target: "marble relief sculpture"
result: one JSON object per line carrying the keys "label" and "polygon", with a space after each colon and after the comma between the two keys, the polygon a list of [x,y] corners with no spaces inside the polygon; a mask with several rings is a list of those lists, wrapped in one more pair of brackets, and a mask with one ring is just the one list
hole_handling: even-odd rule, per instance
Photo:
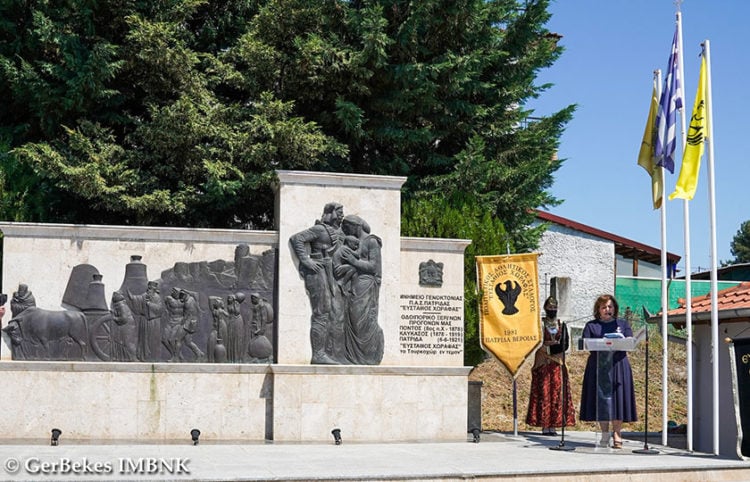
{"label": "marble relief sculpture", "polygon": [[[269,250],[260,255],[252,255],[247,245],[238,245],[231,261],[175,263],[173,268],[162,272],[160,279],[149,280],[146,266],[136,254],[126,266],[124,279],[119,289],[113,292],[108,306],[102,275],[92,265],[78,265],[73,268],[62,300],[67,310],[47,310],[36,307],[36,300],[27,284],[20,284],[11,301],[12,317],[3,331],[9,339],[13,360],[75,360],[129,362],[154,362],[273,363],[273,309],[267,299],[273,297],[275,250]],[[241,303],[250,295],[253,303]],[[234,330],[230,336],[228,328],[231,322]]]}
{"label": "marble relief sculpture", "polygon": [[378,365],[382,360],[384,349],[384,338],[382,330],[378,323],[379,297],[382,274],[381,250],[383,241],[371,232],[369,224],[359,216],[352,215],[344,216],[344,208],[340,203],[332,202],[324,205],[322,217],[312,226],[291,236],[289,242],[298,262],[298,268],[309,298],[311,313],[310,341],[312,350],[311,364],[347,364]]}

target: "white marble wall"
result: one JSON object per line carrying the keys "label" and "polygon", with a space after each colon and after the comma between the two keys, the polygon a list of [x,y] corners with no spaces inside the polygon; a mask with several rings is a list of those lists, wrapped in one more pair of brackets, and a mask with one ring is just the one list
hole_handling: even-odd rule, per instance
{"label": "white marble wall", "polygon": [[3,399],[5,406],[13,408],[0,420],[0,439],[23,439],[48,438],[52,428],[59,428],[67,440],[137,440],[141,441],[190,440],[190,429],[199,428],[203,440],[263,440],[266,428],[264,382],[266,378],[266,366],[252,365],[160,364],[126,363],[0,362],[0,371],[3,381]]}
{"label": "white marble wall", "polygon": [[343,440],[364,442],[373,441],[463,440],[467,431],[468,367],[452,368],[362,366],[278,365],[273,367],[275,382],[274,413],[274,441],[332,441],[332,428],[341,428]]}
{"label": "white marble wall", "polygon": [[[147,265],[149,279],[159,279],[163,270],[171,269],[176,261],[189,262],[222,260],[233,260],[235,247],[242,242],[249,245],[251,254],[260,254],[277,246],[278,237],[276,232],[206,229],[65,225],[26,223],[0,223],[0,230],[3,234],[3,255],[2,290],[10,296],[21,283],[27,284],[34,295],[38,308],[61,309],[62,299],[73,267],[80,264],[94,265],[103,276],[106,301],[111,302],[111,293],[121,287],[131,255],[141,255],[143,263]],[[10,359],[10,349],[7,338],[3,333],[2,359]],[[2,321],[4,327],[10,319],[10,308],[6,305],[6,314]]]}
{"label": "white marble wall", "polygon": [[398,309],[400,266],[400,189],[406,178],[400,177],[377,176],[290,171],[278,171],[279,183],[277,194],[276,219],[281,221],[278,227],[280,245],[278,259],[278,319],[285,321],[279,324],[278,339],[278,362],[286,364],[309,364],[312,356],[309,334],[311,310],[304,283],[299,274],[296,259],[288,242],[292,235],[309,227],[321,218],[324,205],[330,202],[337,202],[344,205],[344,215],[355,214],[364,219],[371,226],[371,233],[382,238],[382,280],[379,303],[379,323],[385,334],[398,330]]}
{"label": "white marble wall", "polygon": [[[750,322],[719,323],[718,356],[718,422],[719,446],[714,448],[713,367],[711,321],[705,320],[697,324],[694,317],[693,386],[693,427],[694,449],[699,452],[712,453],[716,450],[721,457],[739,458],[740,437],[745,436],[738,425],[733,391],[734,383],[731,365],[735,363],[730,354],[729,344],[724,341],[725,338],[744,338],[750,329]],[[677,418],[671,414],[670,419]]]}
{"label": "white marble wall", "polygon": [[66,440],[161,441],[190,440],[190,429],[199,428],[202,441],[262,441],[268,438],[280,442],[331,442],[331,429],[340,428],[347,442],[443,440],[463,440],[467,431],[467,378],[470,367],[388,367],[293,365],[170,364],[66,362],[2,362],[0,370],[5,388],[3,402],[11,409],[0,421],[0,439],[46,439],[52,428],[60,428]]}
{"label": "white marble wall", "polygon": [[[386,351],[385,364],[408,366],[463,366],[464,345],[464,251],[470,242],[466,240],[401,238],[401,280],[398,329],[385,333]],[[419,285],[419,268],[421,263],[430,260],[443,264],[443,284],[439,287]]]}
{"label": "white marble wall", "polygon": [[[187,439],[191,428],[201,429],[201,439],[242,440],[330,441],[332,428],[339,427],[346,441],[464,440],[467,433],[468,367],[463,367],[463,252],[469,240],[430,240],[400,237],[400,190],[405,178],[397,177],[280,171],[276,211],[279,231],[263,232],[232,230],[55,225],[0,223],[4,238],[3,292],[12,293],[20,283],[28,284],[41,308],[58,309],[72,268],[86,262],[102,272],[108,298],[121,284],[131,255],[142,255],[150,279],[156,279],[176,261],[190,262],[232,258],[237,243],[249,244],[253,255],[277,248],[278,356],[273,365],[241,365],[48,362],[12,362],[5,335],[0,366],[5,389],[4,402],[14,408],[13,416],[0,420],[0,438],[47,438],[52,427],[60,428],[71,439],[127,439],[148,440]],[[290,236],[313,225],[327,202],[341,202],[346,214],[357,214],[369,223],[373,233],[383,240],[379,323],[385,334],[385,354],[381,366],[310,366],[310,304],[289,245]],[[436,311],[459,316],[448,319],[446,338],[461,338],[460,349],[428,356],[406,352],[401,338],[402,316],[402,294],[451,297]],[[430,259],[444,263],[443,287],[419,287],[419,264]],[[428,340],[430,344],[459,342]]]}

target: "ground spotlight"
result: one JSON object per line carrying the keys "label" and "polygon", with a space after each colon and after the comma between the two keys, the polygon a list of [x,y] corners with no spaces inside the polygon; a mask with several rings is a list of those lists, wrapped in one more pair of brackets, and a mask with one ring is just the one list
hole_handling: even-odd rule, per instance
{"label": "ground spotlight", "polygon": [[54,428],[51,431],[51,445],[56,447],[59,443],[59,438],[62,432],[60,429]]}
{"label": "ground spotlight", "polygon": [[198,445],[199,443],[200,430],[193,428],[190,432],[191,438],[193,442],[193,445]]}
{"label": "ground spotlight", "polygon": [[338,428],[334,428],[331,433],[332,433],[336,445],[341,445],[342,443],[341,430]]}

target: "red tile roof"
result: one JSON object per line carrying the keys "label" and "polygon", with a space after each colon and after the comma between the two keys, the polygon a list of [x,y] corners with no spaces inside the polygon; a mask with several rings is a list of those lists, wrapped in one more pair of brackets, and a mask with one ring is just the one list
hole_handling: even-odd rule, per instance
{"label": "red tile roof", "polygon": [[[733,287],[727,288],[717,292],[717,299],[718,317],[720,321],[750,321],[750,282],[743,282],[738,285]],[[693,323],[704,323],[710,321],[711,305],[711,293],[707,295],[696,297],[691,300],[692,311],[691,311]],[[686,309],[685,305],[667,312],[670,323],[684,323],[685,319]],[[653,321],[658,316],[654,315],[649,319]],[[685,300],[680,300],[683,304]]]}

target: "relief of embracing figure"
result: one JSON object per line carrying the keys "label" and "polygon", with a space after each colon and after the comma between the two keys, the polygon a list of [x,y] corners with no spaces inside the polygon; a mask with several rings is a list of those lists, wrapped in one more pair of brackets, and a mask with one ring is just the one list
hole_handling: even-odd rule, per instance
{"label": "relief of embracing figure", "polygon": [[312,312],[310,333],[312,353],[311,364],[353,364],[376,365],[381,362],[383,354],[383,333],[378,324],[378,312],[379,292],[382,272],[381,253],[382,242],[379,237],[371,234],[369,224],[358,216],[344,216],[343,205],[332,201],[324,206],[322,217],[313,226],[290,237],[290,245],[299,263],[299,272],[304,281]]}

